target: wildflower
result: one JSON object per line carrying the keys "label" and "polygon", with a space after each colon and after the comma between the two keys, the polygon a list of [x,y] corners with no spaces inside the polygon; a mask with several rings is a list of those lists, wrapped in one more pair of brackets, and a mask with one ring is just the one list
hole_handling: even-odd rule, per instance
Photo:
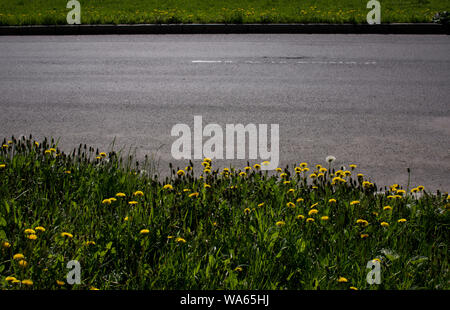
{"label": "wildflower", "polygon": [[144,195],[145,194],[141,191],[136,191],[135,193],[134,191],[134,196],[136,196],[140,197]]}
{"label": "wildflower", "polygon": [[304,199],[302,198],[298,198],[297,201],[297,203],[300,203],[304,201]]}
{"label": "wildflower", "polygon": [[30,234],[30,236],[29,234],[27,238],[31,240],[36,240],[37,239],[37,235],[35,234]]}
{"label": "wildflower", "polygon": [[246,172],[241,172],[240,171],[239,176],[244,177],[247,175]]}
{"label": "wildflower", "polygon": [[360,173],[358,174],[357,175],[358,178],[363,178],[364,176],[365,175]]}
{"label": "wildflower", "polygon": [[2,247],[6,249],[6,248],[10,248],[11,246],[11,244],[10,243],[5,241],[5,242],[2,243]]}
{"label": "wildflower", "polygon": [[103,201],[102,199],[102,204],[110,204],[113,202],[109,199],[104,199]]}
{"label": "wildflower", "polygon": [[263,161],[262,164],[263,166],[267,166],[271,163],[268,161]]}
{"label": "wildflower", "polygon": [[285,222],[283,221],[277,221],[276,224],[276,226],[281,227],[285,225]]}
{"label": "wildflower", "polygon": [[283,178],[287,177],[287,173],[282,173],[281,172],[280,177]]}
{"label": "wildflower", "polygon": [[243,271],[242,267],[239,266],[235,268],[234,271],[238,272],[242,272]]}
{"label": "wildflower", "polygon": [[186,240],[180,237],[178,237],[174,240],[178,243],[186,243]]}
{"label": "wildflower", "polygon": [[184,170],[178,170],[177,175],[182,176],[186,175],[185,174]]}
{"label": "wildflower", "polygon": [[116,194],[116,197],[124,197],[127,195],[124,193],[120,192]]}
{"label": "wildflower", "polygon": [[407,221],[406,219],[402,218],[403,219],[399,219],[398,222],[399,223],[403,223]]}
{"label": "wildflower", "polygon": [[257,164],[256,163],[253,167],[255,168],[253,169],[259,170],[261,167],[261,165]]}
{"label": "wildflower", "polygon": [[9,276],[5,278],[5,282],[6,280],[7,282],[17,280],[16,278],[12,276]]}
{"label": "wildflower", "polygon": [[297,219],[303,219],[306,217],[304,215],[300,214],[298,216],[297,214]]}
{"label": "wildflower", "polygon": [[318,206],[319,203],[314,203],[314,204],[310,206],[310,208],[314,208],[314,207]]}
{"label": "wildflower", "polygon": [[386,206],[382,208],[384,209],[382,210],[388,211],[392,210],[392,207],[390,206]]}
{"label": "wildflower", "polygon": [[332,199],[334,198],[330,199],[329,198],[329,203],[336,203],[336,199]]}
{"label": "wildflower", "polygon": [[24,233],[25,232],[27,234],[35,234],[36,233],[35,230],[31,229],[25,229]]}
{"label": "wildflower", "polygon": [[245,214],[248,214],[252,211],[248,208],[245,208],[244,211]]}
{"label": "wildflower", "polygon": [[189,197],[192,197],[190,198],[194,197],[198,197],[199,195],[199,193],[198,192],[194,192],[194,193],[189,194]]}
{"label": "wildflower", "polygon": [[322,168],[319,169],[319,172],[323,173],[327,172],[327,168],[322,167]]}
{"label": "wildflower", "polygon": [[339,279],[337,281],[340,283],[345,283],[349,281],[344,277],[339,277]]}
{"label": "wildflower", "polygon": [[263,202],[259,204],[256,206],[260,207],[264,206],[265,203]]}
{"label": "wildflower", "polygon": [[412,190],[411,188],[411,193],[416,193],[420,190],[417,188],[413,188]]}
{"label": "wildflower", "polygon": [[322,216],[321,219],[323,221],[328,221],[329,219],[329,217],[327,216]]}
{"label": "wildflower", "polygon": [[379,224],[383,227],[388,227],[389,225],[390,224],[386,222],[382,222]]}
{"label": "wildflower", "polygon": [[100,290],[98,288],[92,286],[91,285],[90,290]]}
{"label": "wildflower", "polygon": [[41,226],[39,226],[35,227],[35,229],[36,231],[45,232],[46,229],[45,228]]}
{"label": "wildflower", "polygon": [[313,172],[310,176],[310,178],[314,178],[313,179],[317,177],[318,176],[314,173]]}
{"label": "wildflower", "polygon": [[349,286],[351,287],[348,289],[353,290],[357,290],[359,289],[353,286]]}
{"label": "wildflower", "polygon": [[360,235],[361,239],[369,238],[368,237],[370,236],[367,234],[362,234]]}
{"label": "wildflower", "polygon": [[423,191],[424,190],[424,186],[421,185],[416,188],[420,191]]}
{"label": "wildflower", "polygon": [[124,219],[124,221],[128,221],[129,219],[129,217],[127,215]]}
{"label": "wildflower", "polygon": [[149,230],[147,229],[142,229],[140,232],[140,234],[149,234]]}
{"label": "wildflower", "polygon": [[61,233],[61,235],[62,237],[73,238],[73,235],[69,233],[65,232]]}
{"label": "wildflower", "polygon": [[71,171],[70,170],[66,170],[65,173],[67,174],[71,174]]}
{"label": "wildflower", "polygon": [[363,219],[359,219],[355,222],[358,224],[363,224],[363,226],[367,226],[368,225],[368,221]]}
{"label": "wildflower", "polygon": [[336,160],[336,157],[330,155],[326,157],[326,161],[329,163],[334,162],[332,161]]}
{"label": "wildflower", "polygon": [[311,209],[308,213],[309,217],[310,216],[314,214],[317,214],[318,212],[318,210],[316,209]]}
{"label": "wildflower", "polygon": [[193,169],[192,166],[188,166],[186,167],[185,168],[186,171],[191,171]]}
{"label": "wildflower", "polygon": [[163,186],[163,189],[169,190],[173,190],[173,186],[171,184],[167,184]]}
{"label": "wildflower", "polygon": [[211,188],[211,185],[204,183],[204,188]]}
{"label": "wildflower", "polygon": [[296,191],[292,188],[288,190],[288,193],[293,193]]}
{"label": "wildflower", "polygon": [[288,181],[284,181],[283,184],[286,184],[284,185],[289,184],[292,182]]}
{"label": "wildflower", "polygon": [[381,263],[381,260],[378,258],[374,258],[372,261],[376,262]]}
{"label": "wildflower", "polygon": [[136,201],[129,201],[128,204],[133,205],[135,205],[139,203]]}
{"label": "wildflower", "polygon": [[353,201],[349,204],[351,205],[355,205],[360,204],[360,201]]}
{"label": "wildflower", "polygon": [[6,164],[0,164],[0,169],[2,169],[6,167]]}
{"label": "wildflower", "polygon": [[350,164],[349,166],[353,171],[356,167],[357,169],[357,165],[353,164]]}
{"label": "wildflower", "polygon": [[21,283],[28,286],[32,286],[33,285],[33,281],[29,279],[25,279],[24,281],[23,279]]}
{"label": "wildflower", "polygon": [[306,167],[302,169],[303,172],[307,172],[310,170],[308,169],[310,168]]}
{"label": "wildflower", "polygon": [[18,262],[21,267],[26,267],[28,265],[27,261],[23,260],[21,260]]}
{"label": "wildflower", "polygon": [[306,221],[307,223],[316,221],[312,218],[307,218]]}
{"label": "wildflower", "polygon": [[91,245],[95,245],[96,243],[93,241],[86,241],[85,244],[87,246]]}
{"label": "wildflower", "polygon": [[252,168],[248,166],[247,165],[244,169],[247,171],[251,170]]}
{"label": "wildflower", "polygon": [[306,168],[307,167],[307,163],[304,162],[299,165],[299,166],[303,168]]}
{"label": "wildflower", "polygon": [[395,192],[399,195],[405,194],[405,190],[398,190]]}
{"label": "wildflower", "polygon": [[302,171],[303,170],[299,167],[295,167],[295,169],[294,169],[297,174],[301,173]]}
{"label": "wildflower", "polygon": [[63,286],[66,284],[62,281],[56,280],[57,285],[59,286]]}
{"label": "wildflower", "polygon": [[203,161],[209,163],[211,163],[211,159],[207,157],[206,158],[205,157]]}
{"label": "wildflower", "polygon": [[294,208],[295,206],[296,205],[292,202],[289,202],[286,204],[287,206],[288,207]]}
{"label": "wildflower", "polygon": [[18,253],[14,255],[13,258],[15,260],[19,260],[24,259],[24,255],[20,253]]}
{"label": "wildflower", "polygon": [[209,169],[204,169],[204,171],[202,172],[207,173],[211,173],[211,170]]}
{"label": "wildflower", "polygon": [[105,157],[108,155],[104,152],[102,152],[98,155],[100,155],[100,157]]}
{"label": "wildflower", "polygon": [[230,173],[230,169],[229,168],[225,168],[224,167],[223,172]]}

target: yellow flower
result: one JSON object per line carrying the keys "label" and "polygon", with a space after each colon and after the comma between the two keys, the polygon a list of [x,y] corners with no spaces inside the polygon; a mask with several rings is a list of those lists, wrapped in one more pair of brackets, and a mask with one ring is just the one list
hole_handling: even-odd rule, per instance
{"label": "yellow flower", "polygon": [[329,217],[327,216],[323,216],[322,215],[321,220],[326,221],[330,220],[329,219]]}
{"label": "yellow flower", "polygon": [[358,174],[357,175],[358,178],[363,178],[364,176],[365,175],[360,173]]}
{"label": "yellow flower", "polygon": [[14,255],[13,258],[15,260],[19,260],[24,259],[24,255],[20,253],[18,253]]}
{"label": "yellow flower", "polygon": [[104,199],[103,201],[102,199],[102,204],[110,204],[113,202],[109,199]]}
{"label": "yellow flower", "polygon": [[100,290],[98,288],[92,286],[91,285],[90,290]]}
{"label": "yellow flower", "polygon": [[35,229],[36,231],[45,232],[46,229],[45,228],[41,226],[39,226],[35,227]]}
{"label": "yellow flower", "polygon": [[318,206],[319,203],[315,203],[309,207],[311,208],[311,209],[317,206]]}
{"label": "yellow flower", "polygon": [[149,234],[149,230],[147,229],[142,229],[140,232],[140,234]]}
{"label": "yellow flower", "polygon": [[6,165],[4,164],[0,164],[0,169],[2,169],[6,167]]}
{"label": "yellow flower", "polygon": [[21,260],[18,262],[21,267],[26,267],[28,265],[27,261],[23,260]]}
{"label": "yellow flower", "polygon": [[283,184],[286,184],[284,185],[289,184],[292,182],[288,181],[284,181]]}
{"label": "yellow flower", "polygon": [[263,160],[262,165],[267,166],[271,163],[268,161],[264,161]]}
{"label": "yellow flower", "polygon": [[139,203],[136,201],[129,201],[128,204],[133,205],[135,205]]}
{"label": "yellow flower", "polygon": [[375,258],[371,261],[375,261],[381,263],[381,260],[379,258]]}
{"label": "yellow flower", "polygon": [[252,211],[248,208],[245,208],[244,211],[245,214],[248,214]]}
{"label": "yellow flower", "polygon": [[344,277],[339,277],[338,282],[341,283],[345,283],[349,281]]}
{"label": "yellow flower", "polygon": [[106,157],[108,155],[104,152],[101,152],[99,155],[102,157]]}
{"label": "yellow flower", "polygon": [[245,169],[247,171],[253,169],[251,167],[247,166],[243,169]]}
{"label": "yellow flower", "polygon": [[355,222],[358,224],[363,224],[363,226],[367,226],[369,224],[367,220],[361,219],[359,219]]}
{"label": "yellow flower", "polygon": [[5,282],[6,280],[7,282],[17,280],[16,278],[12,276],[9,276],[5,278]]}
{"label": "yellow flower", "polygon": [[287,177],[287,173],[282,173],[281,172],[280,177],[283,178]]}
{"label": "yellow flower", "polygon": [[353,290],[357,290],[359,289],[353,286],[352,286],[348,289]]}
{"label": "yellow flower", "polygon": [[66,170],[65,173],[67,174],[71,174],[71,171],[70,170]]}
{"label": "yellow flower", "polygon": [[322,167],[322,168],[319,169],[319,172],[323,173],[327,172],[327,168]]}
{"label": "yellow flower", "polygon": [[33,234],[30,234],[30,236],[29,234],[27,238],[31,240],[36,240],[37,239],[37,235]]}
{"label": "yellow flower", "polygon": [[361,239],[369,238],[368,237],[370,236],[367,234],[362,234],[360,235]]}
{"label": "yellow flower", "polygon": [[87,246],[91,245],[95,245],[96,243],[93,241],[86,241],[85,244]]}
{"label": "yellow flower", "polygon": [[278,172],[282,172],[282,169],[280,168],[276,168],[277,173]]}
{"label": "yellow flower", "polygon": [[382,222],[379,224],[383,227],[388,227],[389,225],[390,224],[386,222]]}
{"label": "yellow flower", "polygon": [[307,172],[310,170],[308,169],[310,168],[306,167],[302,169],[302,172]]}
{"label": "yellow flower", "polygon": [[302,198],[298,198],[297,201],[297,203],[300,203],[304,201],[304,199]]}
{"label": "yellow flower", "polygon": [[298,216],[297,214],[297,219],[303,219],[306,217],[304,215],[300,214]]}
{"label": "yellow flower", "polygon": [[116,197],[124,197],[127,195],[124,193],[120,192],[116,194]]}
{"label": "yellow flower", "polygon": [[283,221],[278,221],[274,224],[276,224],[276,226],[281,227],[285,225],[285,222]]}
{"label": "yellow flower", "polygon": [[10,243],[5,241],[5,242],[2,243],[2,247],[6,249],[6,248],[10,248],[11,246],[11,244]]}
{"label": "yellow flower", "polygon": [[22,284],[29,286],[32,286],[33,285],[33,281],[29,279],[24,279],[26,280],[22,280]]}
{"label": "yellow flower", "polygon": [[350,164],[349,166],[353,171],[356,167],[357,169],[357,165],[355,164]]}
{"label": "yellow flower", "polygon": [[178,243],[186,243],[186,240],[180,237],[178,237],[174,240]]}
{"label": "yellow flower", "polygon": [[264,206],[265,203],[263,202],[259,204],[256,206],[260,207]]}
{"label": "yellow flower", "polygon": [[398,190],[395,192],[399,195],[401,195],[406,193],[405,190]]}
{"label": "yellow flower", "polygon": [[66,284],[62,281],[56,280],[57,285],[59,286],[63,286]]}
{"label": "yellow flower", "polygon": [[207,157],[206,158],[205,157],[203,161],[206,162],[211,163],[211,159]]}
{"label": "yellow flower", "polygon": [[299,165],[299,166],[303,168],[306,168],[308,164],[304,162]]}
{"label": "yellow flower", "polygon": [[384,209],[383,210],[387,211],[392,210],[392,207],[390,206],[386,206],[382,208]]}
{"label": "yellow flower", "polygon": [[192,170],[192,166],[188,166],[186,167],[185,168],[186,171],[191,171]]}
{"label": "yellow flower", "polygon": [[261,168],[261,165],[257,164],[256,163],[253,167],[257,170]]}
{"label": "yellow flower", "polygon": [[182,176],[186,175],[185,174],[184,170],[180,170],[182,169],[178,170],[177,175]]}
{"label": "yellow flower", "polygon": [[124,221],[128,221],[129,219],[129,217],[127,215],[124,219]]}
{"label": "yellow flower", "polygon": [[31,229],[26,229],[23,231],[27,234],[35,234],[36,233],[35,230]]}
{"label": "yellow flower", "polygon": [[336,199],[331,198],[330,200],[329,198],[329,203],[336,203]]}
{"label": "yellow flower", "polygon": [[411,193],[416,193],[420,190],[417,188],[413,188],[412,190],[411,188]]}
{"label": "yellow flower", "polygon": [[286,207],[290,207],[294,208],[295,206],[296,205],[292,202],[288,202],[286,205],[288,206]]}
{"label": "yellow flower", "polygon": [[238,272],[242,272],[243,271],[242,267],[239,266],[235,268],[234,271]]}
{"label": "yellow flower", "polygon": [[421,185],[416,188],[420,191],[423,191],[424,190],[424,186]]}
{"label": "yellow flower", "polygon": [[173,190],[173,186],[171,184],[167,184],[163,186],[163,189],[169,190]]}
{"label": "yellow flower", "polygon": [[73,235],[69,233],[65,232],[61,233],[61,235],[62,237],[73,238]]}
{"label": "yellow flower", "polygon": [[312,218],[307,218],[306,221],[307,223],[316,221]]}
{"label": "yellow flower", "polygon": [[140,197],[144,195],[145,194],[141,191],[136,191],[135,193],[134,191],[134,196],[136,196]]}
{"label": "yellow flower", "polygon": [[349,204],[352,205],[360,204],[360,201],[353,201]]}
{"label": "yellow flower", "polygon": [[189,197],[192,197],[190,198],[194,197],[198,197],[199,195],[199,193],[198,192],[194,192],[194,193],[189,194]]}
{"label": "yellow flower", "polygon": [[315,178],[318,176],[314,173],[313,172],[310,176],[310,178]]}
{"label": "yellow flower", "polygon": [[399,219],[398,222],[399,223],[403,223],[407,221],[406,219],[402,218],[403,219]]}
{"label": "yellow flower", "polygon": [[316,209],[311,209],[308,213],[309,217],[310,216],[314,214],[317,214],[318,212],[318,210]]}

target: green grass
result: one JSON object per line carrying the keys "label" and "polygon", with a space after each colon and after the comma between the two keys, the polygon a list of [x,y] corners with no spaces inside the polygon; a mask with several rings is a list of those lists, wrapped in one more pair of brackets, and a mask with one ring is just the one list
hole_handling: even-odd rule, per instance
{"label": "green grass", "polygon": [[[365,7],[368,1],[362,0],[346,0],[340,1],[322,0],[316,1],[310,0],[300,1],[278,0],[233,0],[229,1],[211,0],[170,0],[166,1],[146,0],[81,0],[81,23],[86,24],[124,24],[147,23],[366,23],[366,16],[369,10]],[[69,11],[66,7],[67,0],[1,0],[0,5],[0,25],[66,24],[66,16]],[[381,0],[381,17],[383,23],[404,22],[432,22],[432,17],[438,12],[450,10],[449,1],[445,0]]]}
{"label": "green grass", "polygon": [[[65,154],[47,140],[37,145],[31,138],[3,142],[0,153],[0,287],[6,289],[88,289],[92,287],[106,289],[347,289],[448,289],[449,205],[449,194],[433,194],[424,189],[415,194],[387,188],[386,193],[379,193],[366,176],[357,175],[357,169],[346,172],[337,171],[333,165],[322,167],[323,175],[311,178],[318,166],[310,166],[310,170],[297,173],[299,167],[269,174],[254,167],[227,172],[211,169],[194,176],[194,170],[173,169],[171,176],[163,180],[141,173],[141,169],[148,169],[149,161],[136,165],[132,158],[122,159],[115,151],[102,154],[90,147],[82,146],[70,153]],[[56,281],[66,282],[67,262],[76,259],[81,263],[82,284],[58,286]],[[381,285],[370,285],[366,283],[367,262],[376,258],[381,260]],[[23,255],[26,266],[13,256],[19,253]],[[31,286],[21,283],[25,278],[34,281]],[[356,223],[358,219],[366,220],[368,224]],[[337,282],[340,277],[346,278],[348,282]],[[311,209],[318,210],[317,214],[309,214]],[[118,197],[116,193],[124,193],[126,197]],[[73,236],[61,236],[65,231]],[[96,243],[87,245],[88,240]]]}

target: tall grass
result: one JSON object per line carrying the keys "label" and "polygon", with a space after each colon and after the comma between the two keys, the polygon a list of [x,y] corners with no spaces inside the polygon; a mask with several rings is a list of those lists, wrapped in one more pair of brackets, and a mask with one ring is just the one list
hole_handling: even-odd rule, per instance
{"label": "tall grass", "polygon": [[[138,163],[132,157],[124,159],[113,151],[107,153],[82,145],[70,153],[61,152],[51,139],[38,143],[31,138],[4,140],[0,155],[0,287],[8,289],[336,289],[448,289],[449,196],[440,192],[433,194],[420,186],[407,193],[396,184],[382,192],[365,176],[358,174],[355,165],[349,171],[338,167],[298,165],[272,173],[262,172],[258,166],[235,169],[215,170],[213,162],[205,159],[203,170],[198,176],[191,164],[183,169],[172,169],[170,176],[163,179],[144,173],[150,162]],[[81,284],[72,286],[66,283],[67,263],[77,259],[81,265]],[[381,262],[381,285],[369,285],[366,280],[368,262],[375,259]]]}

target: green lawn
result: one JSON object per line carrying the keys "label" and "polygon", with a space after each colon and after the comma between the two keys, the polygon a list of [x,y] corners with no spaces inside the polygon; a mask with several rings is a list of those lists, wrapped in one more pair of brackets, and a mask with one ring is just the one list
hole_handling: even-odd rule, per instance
{"label": "green lawn", "polygon": [[[366,8],[367,0],[321,0],[317,1],[309,0],[300,1],[278,0],[232,0],[228,1],[214,0],[169,0],[165,1],[147,0],[80,0],[81,6],[81,23],[86,24],[123,24],[146,23],[366,23],[366,16],[369,10]],[[66,6],[67,0],[0,0],[0,25],[66,24],[66,16],[69,10]],[[434,14],[441,11],[450,10],[450,2],[446,0],[381,0],[381,23],[404,22],[431,22]]]}
{"label": "green lawn", "polygon": [[[216,170],[206,158],[199,174],[187,167],[173,169],[171,177],[160,179],[141,172],[152,167],[150,162],[130,165],[113,151],[104,153],[82,145],[71,153],[63,153],[50,141],[37,142],[24,138],[5,140],[0,147],[0,289],[296,289],[448,289],[450,204],[448,194],[431,192],[417,184],[410,186],[392,185],[382,190],[353,166],[343,171],[322,159],[322,166],[303,163],[269,174],[262,172],[258,166]],[[81,266],[82,282],[72,287],[66,283],[66,263],[71,260],[78,260]],[[381,264],[381,285],[369,285],[366,280],[368,262],[375,260]]]}

